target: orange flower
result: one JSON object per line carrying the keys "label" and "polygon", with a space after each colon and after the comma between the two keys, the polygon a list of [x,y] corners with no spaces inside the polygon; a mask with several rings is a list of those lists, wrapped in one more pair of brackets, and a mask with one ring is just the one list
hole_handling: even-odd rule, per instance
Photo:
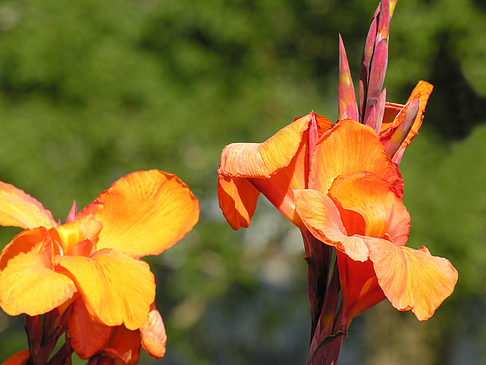
{"label": "orange flower", "polygon": [[[65,224],[57,224],[50,213],[35,199],[11,185],[0,182],[0,225],[25,228],[3,249],[0,259],[0,306],[9,315],[25,314],[32,316],[44,314],[73,302],[75,306],[68,327],[74,340],[80,343],[72,345],[75,350],[96,341],[89,334],[97,330],[92,322],[100,326],[103,335],[95,338],[101,345],[95,352],[113,340],[114,327],[138,333],[138,347],[141,342],[152,355],[161,357],[164,351],[152,343],[154,334],[159,336],[158,341],[165,345],[165,332],[161,318],[153,305],[155,297],[155,281],[148,264],[138,259],[144,256],[159,254],[176,243],[194,226],[198,219],[198,202],[184,183],[175,176],[156,170],[132,173],[120,179],[77,215],[74,205]],[[82,312],[79,307],[85,308],[87,315],[81,320]],[[107,341],[99,341],[101,337]]]}
{"label": "orange flower", "polygon": [[395,308],[402,310],[411,310],[419,320],[425,320],[432,316],[435,310],[452,292],[457,280],[457,272],[448,260],[432,256],[426,248],[416,250],[406,247],[410,226],[410,217],[402,201],[402,181],[396,165],[390,160],[372,129],[350,120],[343,120],[319,141],[314,152],[310,174],[310,189],[294,190],[297,212],[307,229],[320,241],[336,248],[343,301],[342,309],[349,325],[352,318],[376,304],[386,296]]}

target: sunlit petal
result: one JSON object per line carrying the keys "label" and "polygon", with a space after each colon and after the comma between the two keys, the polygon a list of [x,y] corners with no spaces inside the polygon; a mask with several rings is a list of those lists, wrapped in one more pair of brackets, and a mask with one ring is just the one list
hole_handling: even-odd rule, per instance
{"label": "sunlit petal", "polygon": [[7,226],[14,226],[29,229],[41,226],[48,227],[53,227],[57,225],[50,211],[44,208],[41,203],[21,190],[12,185],[0,182],[0,225]]}
{"label": "sunlit petal", "polygon": [[[16,236],[9,247],[2,256],[10,256],[8,260],[2,260],[3,267],[0,273],[0,304],[3,310],[10,315],[17,315],[24,313],[33,316],[46,313],[59,306],[72,296],[76,292],[76,288],[70,278],[53,270],[51,266],[51,239],[46,230],[41,227],[32,231],[26,231]],[[30,244],[31,250],[25,250]],[[37,244],[31,245],[36,240]]]}
{"label": "sunlit petal", "polygon": [[369,127],[351,120],[342,120],[327,134],[325,134],[318,144],[313,157],[310,175],[310,185],[314,189],[318,189],[326,193],[330,187],[335,178],[340,175],[349,175],[364,171],[370,172],[386,180],[397,193],[401,196],[403,193],[403,182],[399,171],[397,167],[386,154],[375,132]]}
{"label": "sunlit petal", "polygon": [[411,310],[419,320],[425,320],[431,317],[439,305],[451,294],[458,279],[458,273],[448,260],[440,257],[432,256],[425,247],[418,250],[403,246],[397,246],[388,241],[379,239],[368,239],[367,244],[370,251],[370,257],[380,285],[387,297],[395,308],[402,310]]}
{"label": "sunlit petal", "polygon": [[132,173],[118,180],[107,190],[99,195],[98,199],[80,213],[80,217],[90,214],[94,214],[96,219],[102,223],[103,227],[100,233],[97,249],[112,248],[125,253],[133,257],[140,257],[148,255],[157,255],[171,247],[183,237],[198,222],[199,212],[198,202],[189,189],[177,176],[157,170],[151,170]]}
{"label": "sunlit petal", "polygon": [[91,316],[103,324],[110,326],[116,326],[124,324],[128,329],[137,330],[145,321],[149,312],[149,308],[155,297],[155,285],[154,278],[147,263],[109,249],[102,249],[90,257],[74,256],[68,256],[56,257],[56,262],[60,268],[66,269],[66,274],[71,276],[82,296],[87,309]]}
{"label": "sunlit petal", "polygon": [[220,165],[218,170],[219,174],[232,177],[257,178],[267,178],[283,167],[288,166],[302,143],[302,136],[307,129],[312,118],[312,114],[309,114],[296,120],[278,132],[266,141],[262,143],[234,143],[225,147],[221,155]]}

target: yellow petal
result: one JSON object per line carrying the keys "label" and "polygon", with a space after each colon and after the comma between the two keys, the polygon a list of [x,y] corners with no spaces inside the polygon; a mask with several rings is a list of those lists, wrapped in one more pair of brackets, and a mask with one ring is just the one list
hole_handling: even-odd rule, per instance
{"label": "yellow petal", "polygon": [[166,345],[167,337],[164,324],[161,316],[153,303],[151,307],[148,318],[147,319],[140,329],[142,341],[142,345],[147,352],[154,358],[159,358],[163,357],[166,351]]}
{"label": "yellow petal", "polygon": [[361,236],[356,235],[352,236],[348,236],[342,222],[340,213],[334,203],[330,198],[319,191],[313,190],[294,190],[297,212],[307,229],[311,232],[314,237],[327,244],[335,247],[345,253],[354,260],[365,261],[368,259],[368,250]]}
{"label": "yellow petal", "polygon": [[51,212],[43,207],[41,203],[21,190],[12,185],[0,182],[0,225],[20,227],[26,229],[42,226],[49,228],[57,225],[52,216]]}
{"label": "yellow petal", "polygon": [[342,120],[329,132],[323,136],[316,147],[312,162],[309,186],[313,189],[320,190],[326,194],[335,178],[341,175],[349,175],[365,171],[370,172],[386,180],[391,186],[401,197],[403,193],[403,182],[399,171],[397,167],[390,159],[385,152],[375,132],[369,127],[352,120]]}
{"label": "yellow petal", "polygon": [[431,256],[426,247],[416,250],[403,246],[397,246],[388,241],[379,239],[366,240],[370,252],[370,256],[379,284],[392,305],[399,310],[411,310],[419,320],[427,320],[447,297],[451,295],[458,278],[458,274],[456,270],[448,260],[440,257]]}
{"label": "yellow petal", "polygon": [[107,190],[102,193],[93,203],[80,213],[79,219],[85,215],[94,214],[96,220],[102,223],[102,228],[97,245],[98,249],[105,248],[112,248],[125,253],[133,257],[140,257],[148,255],[157,255],[176,244],[198,221],[199,213],[198,202],[189,189],[177,176],[157,170],[151,170],[132,173],[118,180]]}
{"label": "yellow petal", "polygon": [[276,133],[276,134],[263,143],[234,143],[224,147],[221,157],[218,173],[222,175],[233,177],[248,178],[269,177],[283,167],[288,166],[302,143],[302,136],[307,129],[312,118],[312,113],[296,120]]}
{"label": "yellow petal", "polygon": [[[384,180],[371,173],[359,173],[354,175],[342,176],[335,179],[330,189],[329,194],[332,198],[338,201],[342,208],[359,213],[363,218],[366,224],[364,236],[384,238],[387,234],[394,243],[403,245],[407,242],[410,229],[410,217],[406,208],[402,201],[390,187],[388,183]],[[342,216],[348,213],[341,211]]]}
{"label": "yellow petal", "polygon": [[218,181],[217,189],[219,205],[226,219],[233,229],[237,230],[241,227],[248,227],[255,210],[259,193],[259,192],[249,180],[241,178],[233,178],[221,175],[220,174]]}
{"label": "yellow petal", "polygon": [[[9,258],[2,261],[2,268],[0,272],[0,305],[5,312],[12,316],[24,313],[33,316],[46,313],[59,306],[69,299],[76,292],[76,288],[70,278],[53,270],[51,266],[51,239],[44,227],[30,231],[26,231],[16,236],[5,253]],[[30,250],[25,249],[30,245]],[[36,240],[36,244],[32,245]]]}
{"label": "yellow petal", "polygon": [[108,326],[118,326],[123,324],[129,329],[134,330],[139,328],[145,321],[149,312],[149,308],[155,297],[155,281],[148,264],[142,261],[109,249],[102,249],[90,257],[74,256],[56,256],[56,263],[62,268],[66,270],[66,274],[72,278],[82,296],[86,307],[90,315],[98,321]]}
{"label": "yellow petal", "polygon": [[94,219],[92,216],[87,215],[79,218],[72,222],[64,224],[55,228],[55,230],[59,237],[59,241],[63,248],[64,254],[66,255],[70,254],[72,249],[80,242],[87,240],[96,243],[98,239],[98,235],[102,228],[102,224]]}

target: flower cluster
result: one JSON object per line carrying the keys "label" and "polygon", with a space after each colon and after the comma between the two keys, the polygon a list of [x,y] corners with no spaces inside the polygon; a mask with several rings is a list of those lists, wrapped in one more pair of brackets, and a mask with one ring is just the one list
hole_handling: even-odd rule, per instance
{"label": "flower cluster", "polygon": [[[149,255],[157,255],[174,245],[197,223],[199,211],[197,201],[185,184],[174,175],[155,170],[132,173],[118,180],[107,190],[101,193],[95,201],[78,213],[74,204],[64,224],[57,223],[49,212],[38,201],[12,185],[0,182],[0,225],[25,228],[3,249],[0,259],[0,306],[9,315],[27,314],[26,325],[30,348],[10,360],[18,364],[29,359],[36,364],[64,364],[74,351],[81,359],[90,359],[90,364],[99,364],[106,358],[129,364],[137,363],[141,347],[155,358],[164,357],[166,337],[163,321],[154,304],[156,287],[154,277],[148,264],[139,258]],[[56,355],[49,360],[57,340],[65,332],[66,343]]]}
{"label": "flower cluster", "polygon": [[[297,119],[263,143],[235,143],[224,147],[219,167],[218,197],[220,206],[229,224],[235,229],[249,226],[260,192],[285,216],[302,231],[308,264],[309,297],[311,305],[312,335],[309,363],[330,364],[335,362],[339,353],[340,342],[353,318],[386,298],[399,310],[411,310],[419,320],[425,320],[432,316],[436,308],[452,293],[458,277],[457,272],[448,260],[434,256],[424,247],[418,250],[406,247],[410,229],[410,217],[403,203],[403,182],[398,166],[405,150],[420,128],[426,103],[433,87],[425,81],[419,82],[404,105],[386,102],[386,89],[382,90],[387,64],[389,23],[397,1],[382,0],[373,18],[363,53],[357,103],[343,42],[339,36],[340,73],[339,82],[339,119],[335,124],[313,112]],[[332,261],[334,249],[337,263]]]}

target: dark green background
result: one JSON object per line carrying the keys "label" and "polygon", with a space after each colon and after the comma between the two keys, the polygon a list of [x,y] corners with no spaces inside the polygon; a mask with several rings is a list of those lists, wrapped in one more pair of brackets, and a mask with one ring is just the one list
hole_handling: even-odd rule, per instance
{"label": "dark green background", "polygon": [[[74,198],[82,208],[119,177],[136,170],[156,168],[176,174],[188,184],[201,203],[201,222],[180,243],[159,257],[147,258],[158,280],[157,301],[168,331],[167,354],[161,364],[304,364],[306,359],[309,325],[303,245],[296,229],[262,198],[250,228],[235,232],[227,225],[217,205],[216,188],[219,152],[229,142],[261,142],[294,119],[313,110],[333,120],[337,118],[338,32],[343,36],[356,86],[362,48],[377,0],[169,0],[97,1],[21,0],[0,2],[0,180],[11,183],[39,199],[57,218],[65,219]],[[423,130],[404,155],[401,168],[405,182],[405,202],[412,216],[411,248],[426,245],[433,254],[449,258],[460,273],[455,292],[427,323],[418,322],[410,312],[399,313],[387,301],[354,320],[342,350],[341,364],[479,364],[485,361],[486,323],[486,66],[486,4],[478,0],[399,0],[391,25],[389,70],[385,82],[389,102],[404,102],[417,80],[424,79],[436,85],[425,114]],[[27,347],[21,318],[12,318],[0,312],[0,360]],[[18,229],[0,229],[1,246],[9,242]],[[151,363],[146,355],[141,363]]]}

